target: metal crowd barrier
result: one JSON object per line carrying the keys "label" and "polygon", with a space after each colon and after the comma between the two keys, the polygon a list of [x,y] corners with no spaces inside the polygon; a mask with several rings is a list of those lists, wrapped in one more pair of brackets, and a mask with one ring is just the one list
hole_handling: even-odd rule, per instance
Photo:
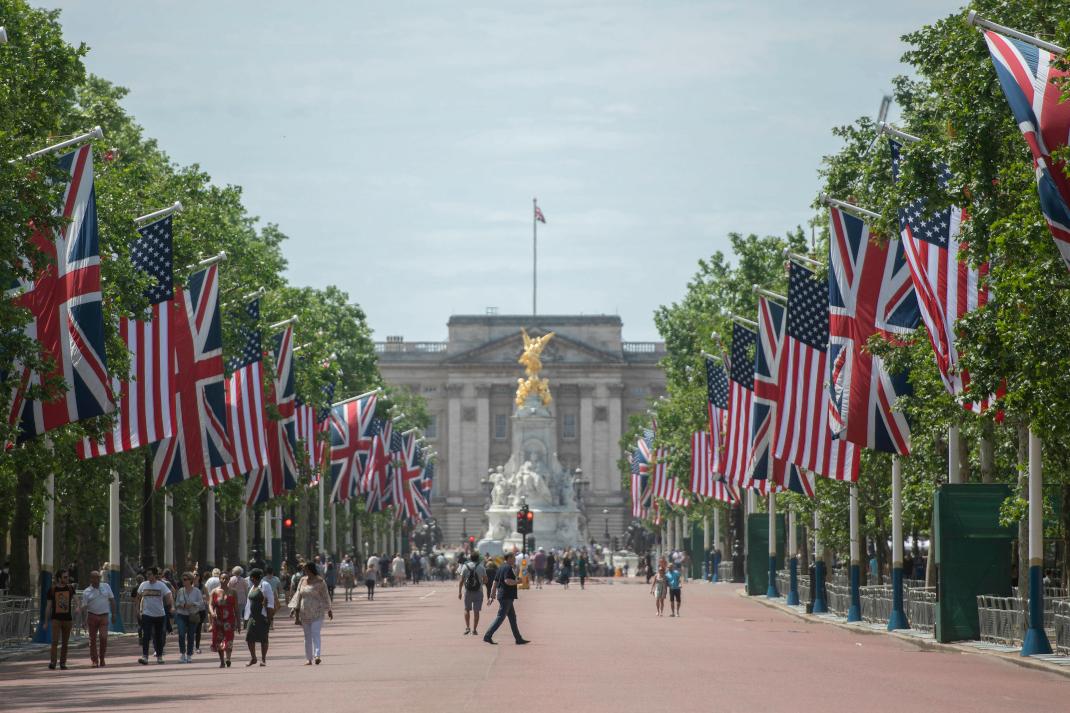
{"label": "metal crowd barrier", "polygon": [[800,602],[804,604],[810,601],[811,593],[811,588],[810,577],[807,575],[799,575],[797,584]]}
{"label": "metal crowd barrier", "polygon": [[826,584],[826,603],[829,612],[841,616],[846,616],[850,607],[850,589],[848,585],[844,584],[838,584],[830,582]]}
{"label": "metal crowd barrier", "polygon": [[732,582],[732,572],[733,566],[731,561],[722,561],[718,567],[718,579],[722,582]]}
{"label": "metal crowd barrier", "polygon": [[[998,597],[980,594],[977,599],[981,640],[1011,645],[1021,645],[1028,620],[1027,612],[1029,600],[1018,597]],[[1064,626],[1070,626],[1070,611],[1067,607],[1070,599],[1052,596],[1044,599],[1044,627],[1050,640],[1057,641],[1061,618]],[[1063,591],[1058,588],[1050,588],[1056,593]]]}
{"label": "metal crowd barrier", "polygon": [[1054,625],[1055,635],[1054,642],[1057,652],[1065,654],[1070,654],[1070,600],[1062,600],[1055,603],[1054,608]]}
{"label": "metal crowd barrier", "polygon": [[0,600],[0,648],[15,646],[25,643],[33,636],[37,622],[37,610],[33,598],[25,597],[3,596]]}
{"label": "metal crowd barrier", "polygon": [[870,586],[860,587],[861,614],[864,621],[875,623],[887,622],[890,618],[892,606],[892,589],[890,585],[874,585]]}
{"label": "metal crowd barrier", "polygon": [[[904,605],[910,627],[920,631],[933,632],[935,628],[936,592],[936,587],[915,586],[917,587],[904,587]],[[911,580],[922,584],[925,580]]]}

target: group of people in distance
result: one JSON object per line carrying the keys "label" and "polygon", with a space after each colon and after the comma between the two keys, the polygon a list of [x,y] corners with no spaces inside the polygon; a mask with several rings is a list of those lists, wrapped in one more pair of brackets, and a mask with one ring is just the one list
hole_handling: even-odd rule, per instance
{"label": "group of people in distance", "polygon": [[[270,632],[287,588],[289,592],[288,610],[295,624],[303,628],[306,665],[320,664],[321,660],[321,628],[325,617],[333,619],[332,592],[325,575],[327,569],[318,556],[310,562],[300,560],[298,573],[280,580],[269,566],[265,569],[253,568],[247,576],[239,565],[228,571],[214,569],[202,576],[194,570],[182,574],[178,583],[171,580],[169,569],[162,578],[157,567],[148,568],[133,590],[142,654],[138,659],[140,665],[149,665],[151,645],[157,664],[163,664],[167,633],[177,628],[180,663],[192,663],[194,654],[200,654],[203,625],[207,624],[211,633],[211,649],[218,655],[220,668],[230,667],[236,633],[244,630],[250,658],[246,666],[266,666]],[[80,604],[68,570],[61,570],[46,595],[46,605],[43,623],[51,632],[50,669],[67,669],[68,647],[75,611],[85,614],[92,668],[106,667],[109,622],[118,615],[118,598],[110,586],[102,582],[100,572],[90,572],[88,585],[82,590]]]}

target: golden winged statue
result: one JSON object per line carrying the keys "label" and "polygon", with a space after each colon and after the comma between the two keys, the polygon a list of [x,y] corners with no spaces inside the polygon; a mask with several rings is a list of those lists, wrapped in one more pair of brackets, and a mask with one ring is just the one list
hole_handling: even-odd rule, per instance
{"label": "golden winged statue", "polygon": [[524,344],[523,351],[517,362],[524,366],[527,378],[519,378],[515,401],[518,408],[522,407],[529,395],[537,395],[544,406],[548,406],[552,401],[548,380],[539,376],[542,369],[541,354],[546,345],[554,336],[554,332],[550,332],[540,337],[531,338],[522,327],[522,333]]}

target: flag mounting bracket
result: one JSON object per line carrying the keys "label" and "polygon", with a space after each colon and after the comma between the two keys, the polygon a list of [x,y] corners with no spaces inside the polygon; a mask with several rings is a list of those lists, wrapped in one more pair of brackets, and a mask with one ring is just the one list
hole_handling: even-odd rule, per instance
{"label": "flag mounting bracket", "polygon": [[221,252],[213,256],[203,259],[192,265],[187,266],[186,269],[190,270],[207,267],[216,263],[224,261],[227,259],[227,255],[225,251],[221,251]]}
{"label": "flag mounting bracket", "polygon": [[704,350],[703,349],[700,353],[704,358],[712,360],[717,362],[721,362],[722,358],[718,356],[709,353]]}
{"label": "flag mounting bracket", "polygon": [[184,208],[183,204],[179,201],[175,201],[172,205],[160,210],[152,212],[134,219],[134,223],[139,226],[145,224],[161,219],[175,213],[183,212]]}
{"label": "flag mounting bracket", "polygon": [[289,318],[285,320],[269,325],[268,328],[272,330],[281,328],[292,324],[298,321],[298,315],[294,315]]}
{"label": "flag mounting bracket", "polygon": [[743,326],[751,328],[756,328],[759,326],[757,322],[732,313],[730,313],[730,317],[732,321]]}
{"label": "flag mounting bracket", "polygon": [[907,143],[916,143],[922,140],[921,138],[898,129],[886,122],[881,122],[879,125],[879,132],[893,137]]}
{"label": "flag mounting bracket", "polygon": [[1044,50],[1060,55],[1066,54],[1066,49],[1059,46],[1013,29],[987,20],[978,16],[975,10],[970,10],[967,17],[967,24],[970,25],[988,29],[1022,41]]}
{"label": "flag mounting bracket", "polygon": [[823,269],[827,266],[823,263],[800,253],[793,252],[789,250],[784,250],[784,257],[790,261],[795,261],[816,269]]}
{"label": "flag mounting bracket", "polygon": [[873,220],[880,219],[880,214],[876,212],[866,209],[850,203],[829,197],[826,193],[819,194],[819,200],[823,203],[831,207],[835,207],[854,214],[858,217],[867,218]]}
{"label": "flag mounting bracket", "polygon": [[377,387],[376,389],[333,403],[331,407],[336,407],[353,401],[363,399],[382,392],[383,391],[382,387]]}
{"label": "flag mounting bracket", "polygon": [[95,139],[103,139],[103,132],[101,126],[96,126],[91,130],[82,134],[48,147],[39,150],[22,157],[24,161],[60,151],[71,146]]}
{"label": "flag mounting bracket", "polygon": [[769,299],[780,302],[786,302],[787,300],[786,296],[778,294],[769,290],[763,288],[756,284],[755,283],[752,287],[754,293],[760,296],[763,296]]}

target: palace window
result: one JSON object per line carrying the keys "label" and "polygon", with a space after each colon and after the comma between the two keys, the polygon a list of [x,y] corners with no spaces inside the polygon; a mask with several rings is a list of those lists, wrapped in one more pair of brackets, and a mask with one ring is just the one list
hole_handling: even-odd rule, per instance
{"label": "palace window", "polygon": [[495,415],[494,420],[494,440],[505,440],[508,435],[508,414],[500,413]]}
{"label": "palace window", "polygon": [[436,439],[438,435],[437,430],[437,415],[431,413],[428,424],[424,431],[424,435],[428,440],[432,440]]}
{"label": "palace window", "polygon": [[566,440],[573,440],[577,438],[577,420],[575,412],[565,412],[562,417],[562,438]]}

